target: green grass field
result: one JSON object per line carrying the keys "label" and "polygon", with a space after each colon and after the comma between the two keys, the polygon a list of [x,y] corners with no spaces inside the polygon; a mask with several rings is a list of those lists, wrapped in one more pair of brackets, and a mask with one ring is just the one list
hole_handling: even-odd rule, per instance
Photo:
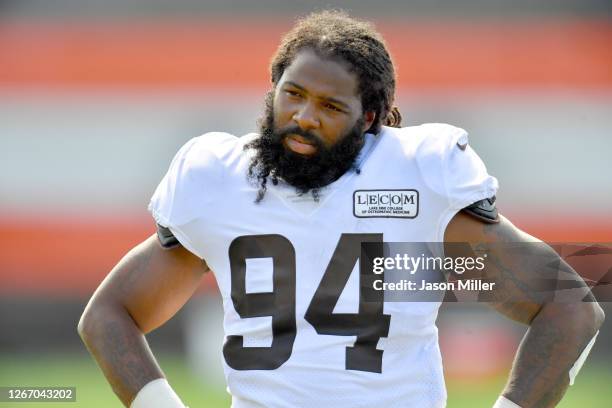
{"label": "green grass field", "polygon": [[[122,406],[114,395],[97,367],[89,357],[83,354],[49,355],[26,357],[0,354],[0,386],[75,386],[77,390],[77,403],[0,403],[0,408],[60,407],[109,408]],[[188,371],[182,357],[170,355],[161,355],[159,360],[170,381],[183,400],[192,408],[204,408],[229,407],[230,399],[223,389],[207,387]],[[579,375],[575,385],[570,388],[559,408],[607,408],[612,406],[612,368],[590,362]],[[468,408],[491,407],[506,378],[499,377],[481,381],[465,381],[448,380],[448,408]]]}

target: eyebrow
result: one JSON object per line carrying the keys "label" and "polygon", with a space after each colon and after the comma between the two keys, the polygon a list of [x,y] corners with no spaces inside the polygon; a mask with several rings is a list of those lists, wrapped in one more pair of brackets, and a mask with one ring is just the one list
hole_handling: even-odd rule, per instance
{"label": "eyebrow", "polygon": [[[324,97],[320,98],[340,106],[341,107],[346,110],[350,110],[350,109],[349,105],[342,101],[333,97]],[[308,92],[305,88],[292,81],[287,81],[284,83],[292,86],[304,92]]]}

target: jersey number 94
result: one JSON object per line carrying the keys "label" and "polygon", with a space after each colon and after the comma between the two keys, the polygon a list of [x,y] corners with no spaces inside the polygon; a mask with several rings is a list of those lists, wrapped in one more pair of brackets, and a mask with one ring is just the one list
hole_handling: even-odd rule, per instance
{"label": "jersey number 94", "polygon": [[[238,370],[273,370],[285,363],[291,356],[296,335],[296,269],[295,250],[291,242],[281,234],[241,236],[233,240],[229,249],[231,273],[231,297],[236,311],[241,318],[272,316],[272,340],[271,347],[243,347],[243,336],[228,335],[223,350],[225,361],[232,368]],[[345,369],[381,373],[383,351],[376,348],[379,338],[388,336],[391,315],[383,314],[384,292],[373,290],[372,281],[374,274],[368,273],[367,260],[361,258],[361,242],[379,243],[381,247],[374,252],[382,256],[383,234],[342,234],[318,287],[308,307],[304,317],[320,335],[356,336],[356,342],[351,346],[346,347]],[[246,259],[263,257],[273,258],[273,292],[246,293]],[[359,313],[332,313],[358,259],[360,261],[359,274]]]}

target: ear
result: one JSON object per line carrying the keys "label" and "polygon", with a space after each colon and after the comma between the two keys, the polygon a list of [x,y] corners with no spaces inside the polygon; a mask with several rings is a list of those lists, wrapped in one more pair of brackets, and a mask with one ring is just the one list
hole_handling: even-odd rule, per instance
{"label": "ear", "polygon": [[370,128],[374,121],[376,117],[376,113],[373,111],[368,111],[364,113],[364,123],[363,130],[364,132],[368,130]]}

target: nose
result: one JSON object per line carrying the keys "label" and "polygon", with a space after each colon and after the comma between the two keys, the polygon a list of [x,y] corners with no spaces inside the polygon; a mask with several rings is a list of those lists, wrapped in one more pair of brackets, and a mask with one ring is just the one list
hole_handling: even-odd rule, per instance
{"label": "nose", "polygon": [[320,126],[320,122],[316,114],[316,110],[312,103],[304,103],[295,113],[293,116],[293,119],[300,128],[304,130],[309,130],[318,128]]}

